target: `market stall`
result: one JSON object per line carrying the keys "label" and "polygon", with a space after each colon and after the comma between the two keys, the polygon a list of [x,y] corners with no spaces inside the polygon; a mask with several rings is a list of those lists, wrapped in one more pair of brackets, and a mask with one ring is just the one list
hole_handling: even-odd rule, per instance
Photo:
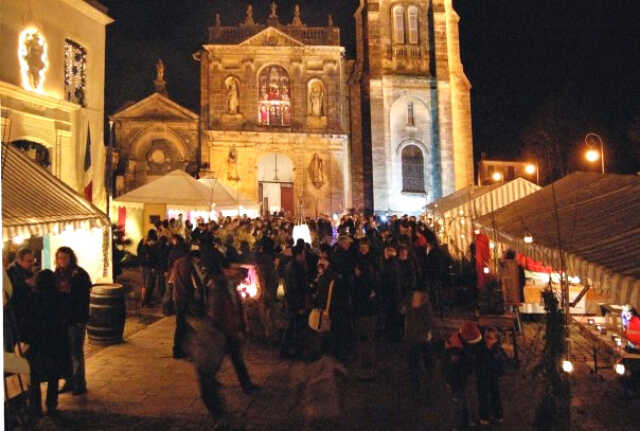
{"label": "market stall", "polygon": [[45,169],[34,163],[20,151],[9,145],[2,144],[2,226],[3,252],[9,254],[23,247],[30,247],[38,258],[41,269],[54,269],[55,251],[62,246],[72,247],[78,258],[78,264],[88,272],[94,282],[111,283],[111,236],[109,220],[106,215]]}
{"label": "market stall", "polygon": [[[518,252],[521,259],[526,258],[545,269],[535,271],[535,277],[543,277],[543,281],[558,281],[563,268],[569,281],[576,287],[570,290],[574,300],[582,293],[586,301],[583,312],[595,312],[599,303],[630,304],[636,308],[640,307],[640,229],[640,176],[577,172],[567,176],[549,186],[477,219],[476,223],[494,243],[494,255],[499,256],[508,248]],[[533,274],[526,283],[535,287],[535,280]],[[537,304],[539,294],[527,300]],[[541,292],[543,283],[537,283]]]}
{"label": "market stall", "polygon": [[475,219],[520,199],[540,189],[539,186],[522,178],[517,178],[507,183],[498,183],[486,186],[469,186],[436,201],[427,206],[427,214],[441,243],[447,244],[449,252],[455,257],[460,258],[464,257],[470,245],[474,240],[476,228]]}

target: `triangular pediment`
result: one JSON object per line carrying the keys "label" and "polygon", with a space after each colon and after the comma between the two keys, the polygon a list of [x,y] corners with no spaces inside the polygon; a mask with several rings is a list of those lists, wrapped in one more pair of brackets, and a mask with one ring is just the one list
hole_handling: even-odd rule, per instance
{"label": "triangular pediment", "polygon": [[173,101],[167,97],[159,93],[155,93],[125,108],[112,115],[110,119],[115,120],[132,119],[174,121],[195,121],[199,118],[197,114]]}
{"label": "triangular pediment", "polygon": [[305,45],[303,43],[280,30],[274,27],[267,27],[267,28],[254,35],[239,44],[245,46],[269,46],[300,47]]}

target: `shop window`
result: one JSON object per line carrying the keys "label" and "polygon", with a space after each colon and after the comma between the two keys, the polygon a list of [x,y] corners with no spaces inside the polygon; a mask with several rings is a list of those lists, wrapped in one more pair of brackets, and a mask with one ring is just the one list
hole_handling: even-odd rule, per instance
{"label": "shop window", "polygon": [[405,44],[404,14],[404,10],[402,6],[397,6],[393,8],[393,34],[394,42],[400,44]]}
{"label": "shop window", "polygon": [[71,102],[84,106],[86,102],[86,85],[87,65],[86,61],[87,55],[85,48],[71,40],[65,38],[64,51],[64,56],[65,62],[64,69],[65,99]]}
{"label": "shop window", "polygon": [[292,115],[290,95],[290,81],[289,76],[283,67],[273,65],[264,68],[260,73],[258,81],[259,85],[258,120],[261,125],[270,126],[290,126],[292,119]]}
{"label": "shop window", "polygon": [[417,44],[419,40],[419,36],[418,13],[418,8],[415,6],[410,6],[408,9],[408,26],[409,44]]}
{"label": "shop window", "polygon": [[424,180],[424,161],[422,152],[418,146],[414,145],[409,145],[404,147],[401,154],[402,162],[402,192],[425,193]]}

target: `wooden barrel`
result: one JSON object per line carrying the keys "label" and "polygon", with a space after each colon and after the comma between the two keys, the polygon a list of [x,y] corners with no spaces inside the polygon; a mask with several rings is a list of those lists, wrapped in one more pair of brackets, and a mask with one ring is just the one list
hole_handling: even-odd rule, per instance
{"label": "wooden barrel", "polygon": [[120,284],[94,284],[91,291],[90,298],[90,316],[87,328],[87,332],[90,342],[98,344],[114,344],[123,342],[123,335],[126,311],[125,306],[125,288]]}

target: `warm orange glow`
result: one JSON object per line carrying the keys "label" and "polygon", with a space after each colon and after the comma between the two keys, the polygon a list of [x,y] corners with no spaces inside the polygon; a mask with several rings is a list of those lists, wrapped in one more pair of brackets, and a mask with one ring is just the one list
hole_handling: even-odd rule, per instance
{"label": "warm orange glow", "polygon": [[[23,86],[26,90],[32,91],[43,94],[43,85],[45,78],[45,73],[49,66],[47,54],[47,44],[45,38],[37,28],[30,27],[20,32],[19,41],[18,54],[21,70],[21,75]],[[41,66],[37,71],[37,76],[34,83],[34,76],[30,77],[30,67],[29,60],[31,56],[39,54],[38,52],[30,51],[28,46],[30,43],[41,51],[40,58],[31,59],[31,61],[41,61]]]}
{"label": "warm orange glow", "polygon": [[536,171],[536,166],[532,164],[527,164],[525,168],[525,172],[529,175],[533,175]]}
{"label": "warm orange glow", "polygon": [[592,162],[598,161],[600,157],[600,153],[597,150],[591,149],[584,154],[587,160],[587,161]]}
{"label": "warm orange glow", "polygon": [[492,177],[493,180],[497,182],[502,180],[503,177],[501,173],[496,171],[497,172],[493,172]]}

